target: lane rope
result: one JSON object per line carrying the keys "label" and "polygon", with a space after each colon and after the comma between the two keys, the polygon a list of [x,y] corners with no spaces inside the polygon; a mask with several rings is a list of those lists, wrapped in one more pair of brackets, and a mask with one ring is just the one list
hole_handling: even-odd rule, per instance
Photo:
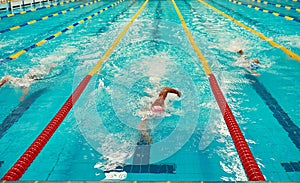
{"label": "lane rope", "polygon": [[232,138],[237,151],[245,171],[250,181],[265,181],[265,179],[253,156],[251,151],[242,133],[234,116],[231,111],[229,106],[222,92],[214,75],[211,70],[207,61],[199,48],[193,38],[191,33],[187,27],[183,17],[174,0],[171,0],[174,6],[178,16],[181,22],[186,34],[187,35],[191,45],[197,54],[199,59],[203,66],[204,72],[208,75],[211,88],[217,102]]}
{"label": "lane rope", "polygon": [[298,61],[300,61],[300,56],[282,45],[272,40],[272,39],[265,36],[261,33],[249,27],[242,23],[230,16],[221,11],[207,3],[202,0],[198,0],[199,2],[218,13],[235,23],[241,27],[242,27],[247,30],[261,38],[262,40],[266,41],[272,46],[280,49],[289,56],[294,59]]}
{"label": "lane rope", "polygon": [[113,51],[116,46],[132,24],[142,11],[147,4],[149,0],[146,0],[124,29],[122,31],[103,56],[94,67],[89,74],[87,74],[83,80],[82,80],[78,86],[58,112],[46,127],[31,145],[13,166],[4,176],[2,179],[4,181],[14,181],[19,180],[28,168],[44,147],[59,126],[72,108],[86,87],[89,82],[91,78],[97,72],[94,72],[99,70],[104,60],[103,58],[108,58]]}
{"label": "lane rope", "polygon": [[254,10],[264,12],[262,13],[267,13],[275,16],[285,18],[286,20],[293,21],[300,23],[300,19],[299,19],[295,17],[290,16],[278,13],[278,12],[273,11],[266,9],[261,8],[261,7],[250,4],[247,4],[240,1],[232,0],[228,0],[228,1],[233,3],[234,4],[242,5]]}
{"label": "lane rope", "polygon": [[59,16],[57,15],[62,15],[75,10],[76,9],[83,8],[90,5],[94,4],[101,1],[102,0],[93,0],[95,1],[88,2],[84,4],[78,5],[74,7],[57,12],[47,16],[43,16],[43,17],[38,19],[34,19],[20,25],[15,26],[2,30],[0,30],[0,34],[2,34],[6,32],[17,30],[22,27],[26,27],[25,26],[34,24],[40,21],[48,20],[49,18]]}
{"label": "lane rope", "polygon": [[112,4],[105,8],[104,8],[97,12],[73,24],[68,26],[62,30],[40,41],[30,46],[15,53],[1,60],[0,59],[0,64],[2,64],[9,61],[14,60],[16,59],[30,50],[31,50],[39,46],[41,46],[45,44],[48,41],[61,35],[71,29],[91,19],[96,16],[119,4],[126,0],[120,0]]}
{"label": "lane rope", "polygon": [[277,8],[283,8],[287,10],[294,10],[300,13],[300,8],[294,7],[291,5],[285,5],[277,3],[275,3],[277,4],[266,1],[256,0],[252,0],[252,2],[263,3],[261,4],[267,5],[271,5],[276,7]]}
{"label": "lane rope", "polygon": [[[58,5],[62,5],[67,4],[71,2],[75,2],[75,0],[70,0],[72,1],[63,1],[59,3],[55,3],[51,5],[47,5],[42,7],[30,9],[31,10],[22,11],[17,13],[13,13],[1,16],[0,15],[0,20],[3,19],[12,17],[17,15],[21,15],[31,12],[35,12],[35,11],[43,9],[52,7],[56,7]],[[80,1],[81,0],[76,0],[76,2]]]}

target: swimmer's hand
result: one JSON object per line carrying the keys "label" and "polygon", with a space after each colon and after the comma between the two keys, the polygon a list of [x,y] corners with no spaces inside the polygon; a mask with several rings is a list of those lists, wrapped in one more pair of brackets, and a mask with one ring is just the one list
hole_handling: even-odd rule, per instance
{"label": "swimmer's hand", "polygon": [[181,92],[178,91],[177,96],[180,97],[181,97],[182,93],[181,95]]}
{"label": "swimmer's hand", "polygon": [[20,102],[23,102],[25,97],[26,96],[21,96],[19,99]]}

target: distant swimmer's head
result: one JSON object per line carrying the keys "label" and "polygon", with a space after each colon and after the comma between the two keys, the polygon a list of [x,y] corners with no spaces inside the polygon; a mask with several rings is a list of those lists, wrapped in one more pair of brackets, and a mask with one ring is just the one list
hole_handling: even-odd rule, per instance
{"label": "distant swimmer's head", "polygon": [[164,112],[164,108],[162,106],[156,105],[157,106],[152,106],[151,108],[152,112],[159,113],[163,113]]}
{"label": "distant swimmer's head", "polygon": [[239,53],[241,55],[245,54],[244,53],[242,49],[240,49],[236,52]]}
{"label": "distant swimmer's head", "polygon": [[257,59],[255,59],[252,61],[259,64],[261,62]]}

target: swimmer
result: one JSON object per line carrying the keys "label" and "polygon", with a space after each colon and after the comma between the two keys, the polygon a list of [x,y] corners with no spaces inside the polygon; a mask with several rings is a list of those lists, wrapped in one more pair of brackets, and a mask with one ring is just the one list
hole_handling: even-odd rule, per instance
{"label": "swimmer", "polygon": [[159,96],[154,102],[151,106],[151,110],[152,112],[156,112],[160,113],[164,112],[164,102],[168,94],[168,93],[172,93],[177,94],[178,97],[181,97],[181,92],[180,92],[177,90],[172,88],[166,87],[160,92]]}
{"label": "swimmer", "polygon": [[[159,94],[158,98],[152,103],[151,107],[151,111],[155,113],[160,113],[164,112],[164,102],[168,94],[168,93],[172,93],[177,94],[178,97],[181,97],[181,92],[175,89],[167,87],[166,87],[162,89],[162,90]],[[152,138],[149,134],[147,128],[147,119],[143,119],[139,124],[139,129],[141,133],[141,135],[139,143],[148,144],[153,144],[153,142]]]}
{"label": "swimmer", "polygon": [[19,87],[24,91],[19,99],[21,101],[23,101],[25,97],[29,92],[29,88],[31,84],[35,82],[36,80],[40,80],[43,79],[44,76],[48,75],[53,68],[57,66],[57,64],[52,64],[48,69],[44,66],[42,66],[38,68],[31,68],[27,74],[26,74],[21,78],[14,77],[10,75],[7,75],[2,78],[0,82],[0,88],[5,84],[9,82],[12,86],[17,87]]}
{"label": "swimmer", "polygon": [[242,60],[247,62],[247,65],[246,66],[242,65],[239,66],[243,66],[243,67],[254,75],[256,76],[260,76],[261,75],[254,70],[258,69],[260,66],[260,61],[258,59],[250,60],[252,61],[247,61],[247,59],[246,55],[244,55],[243,49],[242,51],[241,49],[236,52],[238,53],[242,56]]}

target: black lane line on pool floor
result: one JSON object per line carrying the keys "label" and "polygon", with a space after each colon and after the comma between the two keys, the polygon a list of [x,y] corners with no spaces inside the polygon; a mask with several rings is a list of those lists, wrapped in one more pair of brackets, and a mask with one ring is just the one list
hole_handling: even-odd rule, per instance
{"label": "black lane line on pool floor", "polygon": [[30,107],[35,101],[38,98],[44,93],[46,92],[47,88],[43,88],[35,92],[28,97],[15,108],[2,122],[0,125],[0,139],[4,136],[5,132],[11,127],[23,116],[24,112],[30,108]]}
{"label": "black lane line on pool floor", "polygon": [[281,164],[284,168],[286,172],[300,172],[300,161],[296,162],[281,163]]}
{"label": "black lane line on pool floor", "polygon": [[116,15],[111,19],[110,23],[106,22],[106,24],[99,29],[98,32],[99,33],[103,33],[107,31],[109,26],[110,26],[117,21],[119,17],[125,14],[125,12],[129,10],[133,5],[137,3],[137,0],[136,0],[130,4],[127,8],[124,8],[122,12]]}
{"label": "black lane line on pool floor", "polygon": [[[143,135],[144,134],[141,134],[134,153],[133,158],[133,165],[127,165],[123,168],[126,172],[135,173],[158,173],[171,174],[175,174],[176,172],[176,165],[174,164],[150,164],[150,153],[151,145]],[[152,35],[153,35],[154,39],[159,39],[158,31],[159,25],[161,21],[162,8],[161,7],[161,1],[159,1],[155,10],[155,17],[154,24],[156,19],[157,20],[156,24],[153,26],[154,28]],[[156,53],[157,51],[158,42],[155,42],[155,50],[153,50],[153,53]],[[151,130],[147,133],[151,134]]]}
{"label": "black lane line on pool floor", "polygon": [[260,83],[256,77],[250,74],[246,74],[245,77],[251,81],[252,86],[255,90],[258,95],[265,101],[265,103],[273,113],[273,115],[288,134],[289,137],[299,150],[300,148],[300,129],[291,119],[288,115],[278,103],[274,97],[270,94],[264,86]]}
{"label": "black lane line on pool floor", "polygon": [[[265,103],[273,113],[273,115],[288,134],[289,137],[299,150],[300,148],[300,128],[296,125],[295,124],[288,115],[278,103],[276,100],[259,81],[256,77],[256,76],[251,75],[246,69],[247,74],[245,74],[245,77],[251,81],[252,86],[255,90],[258,95],[265,101]],[[231,60],[232,59],[226,56],[224,54],[223,57],[229,59],[227,60]],[[197,12],[185,1],[188,4],[192,11]]]}
{"label": "black lane line on pool floor", "polygon": [[156,21],[153,32],[152,33],[153,39],[154,37],[153,41],[155,42],[155,47],[154,54],[157,54],[158,46],[159,43],[156,40],[160,39],[160,35],[159,37],[158,32],[159,25],[161,22],[162,18],[162,14],[161,1],[159,1],[159,5],[158,3],[156,10],[155,11],[155,19]]}

